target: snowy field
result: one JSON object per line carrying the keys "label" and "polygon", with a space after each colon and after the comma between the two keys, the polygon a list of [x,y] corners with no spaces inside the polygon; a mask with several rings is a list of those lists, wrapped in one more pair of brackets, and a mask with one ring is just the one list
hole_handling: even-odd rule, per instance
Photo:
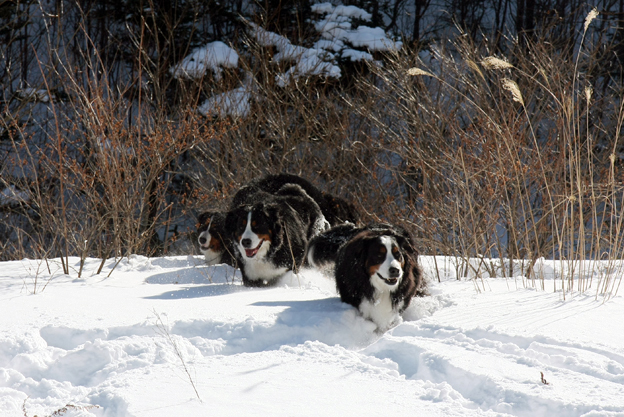
{"label": "snowy field", "polygon": [[[546,280],[546,290],[534,289],[520,278],[455,281],[451,267],[441,283],[431,282],[431,297],[414,300],[400,325],[381,335],[350,306],[340,302],[331,281],[313,270],[285,278],[279,287],[268,289],[243,288],[231,267],[206,267],[200,257],[136,258],[123,259],[108,278],[115,261],[107,261],[102,274],[94,275],[100,262],[89,259],[82,277],[62,275],[58,262],[22,261],[0,263],[0,416],[108,416],[368,416],[377,415],[466,416],[624,416],[624,300],[620,294],[606,302],[591,289],[586,294],[554,292],[552,280]],[[428,277],[433,278],[432,258],[422,257]],[[70,258],[70,263],[78,270],[78,258]]]}

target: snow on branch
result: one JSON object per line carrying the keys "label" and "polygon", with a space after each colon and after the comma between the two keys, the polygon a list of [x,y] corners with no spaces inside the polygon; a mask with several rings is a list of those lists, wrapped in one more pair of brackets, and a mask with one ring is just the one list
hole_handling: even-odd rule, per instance
{"label": "snow on branch", "polygon": [[220,80],[222,72],[222,67],[227,68],[237,68],[239,56],[236,51],[220,41],[215,41],[201,47],[197,48],[180,62],[169,70],[172,75],[176,78],[198,79],[204,76],[208,70],[212,70],[217,80]]}
{"label": "snow on branch", "polygon": [[[252,22],[246,22],[251,36],[261,47],[274,47],[276,52],[272,59],[276,62],[293,63],[286,71],[275,76],[275,80],[278,86],[285,87],[294,80],[302,77],[317,76],[338,79],[343,75],[338,64],[339,59],[355,61],[374,61],[372,52],[397,50],[402,47],[402,43],[391,39],[382,28],[360,25],[354,28],[354,19],[368,23],[372,18],[371,14],[355,6],[335,6],[329,3],[321,3],[312,6],[312,12],[319,15],[320,20],[313,24],[318,33],[316,42],[310,47],[293,44],[288,38],[267,30]],[[219,79],[221,67],[236,67],[238,63],[238,54],[221,42],[214,42],[196,50],[173,69],[174,77],[200,78],[210,68]],[[198,109],[201,114],[222,117],[244,117],[250,112],[250,102],[253,97],[251,74],[247,74],[247,78],[240,87],[211,97],[204,102]]]}
{"label": "snow on branch", "polygon": [[[312,6],[312,11],[318,14],[325,14],[324,18],[316,23],[315,27],[324,39],[329,40],[334,43],[349,42],[352,46],[365,48],[370,51],[388,51],[397,50],[402,47],[402,42],[390,39],[383,29],[378,27],[370,27],[361,25],[353,30],[351,19],[359,19],[365,21],[370,21],[373,15],[355,6],[334,6],[329,3],[323,3]],[[353,60],[355,55],[349,51],[349,58]],[[368,56],[362,56],[357,59],[368,59]]]}
{"label": "snow on branch", "polygon": [[245,80],[241,86],[237,88],[211,97],[198,107],[197,111],[206,116],[216,116],[223,118],[230,116],[234,118],[244,118],[249,114],[250,108],[250,103],[252,96],[252,78],[250,74],[247,74]]}

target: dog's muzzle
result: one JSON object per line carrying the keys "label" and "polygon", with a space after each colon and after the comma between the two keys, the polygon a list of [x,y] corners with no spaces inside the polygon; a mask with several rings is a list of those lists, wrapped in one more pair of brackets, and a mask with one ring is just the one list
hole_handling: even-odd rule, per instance
{"label": "dog's muzzle", "polygon": [[249,239],[244,239],[241,241],[241,245],[245,248],[245,255],[249,258],[253,258],[258,252],[265,240],[263,238],[260,242],[259,245],[255,248],[246,248],[251,245],[251,240]]}
{"label": "dog's muzzle", "polygon": [[[394,268],[390,270],[390,273],[393,275],[389,278],[386,278],[377,272],[378,277],[382,280],[387,284],[391,286],[395,285],[397,284],[400,273],[399,269]],[[394,269],[396,269],[396,272],[393,270]]]}

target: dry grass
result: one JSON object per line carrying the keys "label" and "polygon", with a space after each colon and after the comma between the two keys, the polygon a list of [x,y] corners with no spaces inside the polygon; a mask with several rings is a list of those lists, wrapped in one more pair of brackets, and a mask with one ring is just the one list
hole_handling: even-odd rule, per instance
{"label": "dry grass", "polygon": [[[339,80],[301,76],[282,89],[275,80],[286,64],[271,59],[275,51],[247,40],[238,70],[226,71],[220,82],[209,76],[196,82],[170,80],[163,65],[153,65],[148,55],[138,57],[133,79],[115,83],[96,53],[82,59],[89,71],[79,71],[72,60],[41,70],[44,89],[52,95],[57,84],[65,85],[71,100],[47,103],[43,119],[40,104],[24,101],[5,107],[2,126],[12,140],[2,167],[2,181],[28,193],[29,199],[4,210],[2,259],[80,256],[119,257],[133,253],[168,254],[179,237],[192,239],[194,214],[207,209],[224,209],[237,187],[265,173],[289,172],[306,177],[321,188],[355,202],[367,221],[380,220],[405,224],[417,237],[422,254],[455,256],[458,277],[526,276],[526,284],[546,289],[546,280],[535,268],[541,258],[560,261],[555,288],[571,291],[593,291],[607,298],[616,294],[621,283],[620,259],[624,258],[624,194],[620,136],[624,118],[621,79],[605,71],[603,63],[610,47],[591,27],[597,13],[588,14],[579,45],[555,42],[549,30],[536,33],[534,41],[510,41],[496,53],[462,35],[446,44],[433,45],[427,53],[407,49],[381,57],[385,65],[352,65],[349,75]],[[253,94],[248,117],[205,118],[193,110],[206,98],[245,84]],[[144,42],[139,32],[134,39],[139,50]],[[176,87],[174,99],[166,93]]]}
{"label": "dry grass", "polygon": [[[568,291],[586,291],[591,287],[598,295],[613,296],[621,282],[621,274],[615,273],[622,259],[621,222],[623,193],[621,163],[616,156],[623,109],[612,108],[610,103],[621,103],[622,84],[600,69],[600,49],[588,43],[584,33],[581,45],[560,51],[545,38],[524,48],[510,49],[511,56],[503,58],[494,57],[465,37],[435,50],[431,62],[425,62],[411,53],[396,54],[384,68],[372,68],[377,78],[364,81],[362,91],[373,91],[378,108],[369,119],[375,122],[381,137],[389,138],[385,152],[395,155],[395,161],[382,166],[390,179],[390,188],[409,190],[394,201],[391,218],[400,218],[412,223],[427,253],[457,256],[459,276],[510,276],[520,273],[528,278],[527,285],[545,287],[545,281],[535,274],[534,265],[539,258],[560,260],[559,281],[553,288]],[[586,21],[585,31],[596,15],[592,12]],[[595,263],[601,259],[609,259],[608,267]]]}

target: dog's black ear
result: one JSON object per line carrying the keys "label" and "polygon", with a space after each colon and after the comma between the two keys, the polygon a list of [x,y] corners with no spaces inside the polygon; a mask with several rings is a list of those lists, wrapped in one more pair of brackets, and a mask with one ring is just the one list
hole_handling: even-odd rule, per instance
{"label": "dog's black ear", "polygon": [[267,204],[263,206],[263,213],[266,218],[271,220],[270,224],[271,224],[270,228],[273,236],[273,240],[277,242],[281,242],[284,227],[283,220],[280,215],[280,210],[277,204],[273,203],[271,204]]}
{"label": "dog's black ear", "polygon": [[210,222],[211,224],[211,229],[219,230],[223,231],[225,228],[225,223],[226,213],[220,212],[213,212]]}
{"label": "dog's black ear", "polygon": [[339,249],[336,264],[335,275],[337,287],[339,293],[342,301],[348,303],[357,307],[361,300],[360,295],[370,299],[373,295],[374,289],[370,283],[369,277],[366,268],[366,258],[368,253],[367,246],[372,237],[366,231],[360,233],[350,240]]}
{"label": "dog's black ear", "polygon": [[419,253],[412,237],[407,230],[401,227],[396,227],[396,238],[401,249],[406,253],[415,259],[418,257]]}
{"label": "dog's black ear", "polygon": [[367,232],[361,232],[343,246],[338,254],[343,258],[339,265],[345,270],[343,271],[349,275],[349,271],[356,272],[359,274],[365,271],[368,252],[366,249],[368,243],[371,239]]}
{"label": "dog's black ear", "polygon": [[199,226],[199,227],[207,225],[209,223],[210,219],[213,215],[213,213],[211,212],[204,212],[199,215],[197,219]]}
{"label": "dog's black ear", "polygon": [[243,216],[245,211],[243,207],[238,207],[231,210],[226,214],[224,228],[225,226],[225,231],[227,235],[232,236],[236,233],[236,228],[240,217]]}

